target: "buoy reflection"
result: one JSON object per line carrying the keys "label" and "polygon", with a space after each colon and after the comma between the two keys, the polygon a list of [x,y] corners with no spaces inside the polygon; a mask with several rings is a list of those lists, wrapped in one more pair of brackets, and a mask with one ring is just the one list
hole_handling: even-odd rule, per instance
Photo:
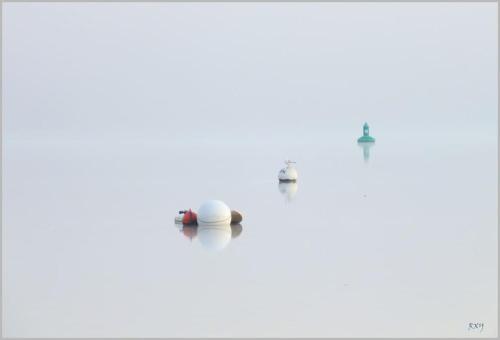
{"label": "buoy reflection", "polygon": [[376,144],[373,142],[359,142],[358,145],[360,147],[363,149],[363,157],[365,162],[368,162],[370,158],[370,149]]}
{"label": "buoy reflection", "polygon": [[210,251],[220,251],[228,246],[231,240],[240,236],[243,230],[241,223],[233,224],[204,224],[202,223],[198,225],[185,225],[176,223],[175,225],[183,235],[191,241],[197,239],[202,247]]}
{"label": "buoy reflection", "polygon": [[297,182],[281,182],[278,184],[278,188],[280,192],[285,198],[286,202],[291,202],[294,198],[296,195],[296,191],[297,193],[298,186]]}

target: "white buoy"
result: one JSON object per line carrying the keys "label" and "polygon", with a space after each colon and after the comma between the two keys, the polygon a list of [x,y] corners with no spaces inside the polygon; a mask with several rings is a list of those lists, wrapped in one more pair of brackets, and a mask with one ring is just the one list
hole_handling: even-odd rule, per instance
{"label": "white buoy", "polygon": [[297,169],[296,171],[295,165],[294,167],[295,162],[288,160],[284,162],[287,165],[286,168],[281,169],[278,175],[278,177],[279,181],[284,182],[294,182],[297,180],[298,176]]}
{"label": "white buoy", "polygon": [[223,202],[218,200],[211,200],[206,202],[201,205],[198,211],[198,215],[197,219],[199,225],[206,224],[216,224],[221,225],[227,224],[228,226],[231,222],[231,211],[229,207]]}
{"label": "white buoy", "polygon": [[176,216],[175,217],[175,224],[179,224],[182,225],[184,215],[183,214],[179,212],[180,213]]}
{"label": "white buoy", "polygon": [[200,224],[198,227],[197,236],[200,243],[205,249],[212,251],[219,251],[223,249],[228,245],[231,240],[232,232],[231,226],[228,224]]}

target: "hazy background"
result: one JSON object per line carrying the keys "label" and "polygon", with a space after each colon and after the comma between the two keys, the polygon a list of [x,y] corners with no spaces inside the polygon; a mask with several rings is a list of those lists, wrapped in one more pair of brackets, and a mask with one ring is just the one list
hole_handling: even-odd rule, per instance
{"label": "hazy background", "polygon": [[[481,337],[497,336],[497,181],[497,3],[355,3],[210,3],[6,4],[3,8],[3,336],[16,337],[312,336]],[[178,209],[194,208],[214,197],[245,213],[241,233],[220,252],[207,251],[197,236],[190,242],[172,222]],[[296,159],[299,176],[297,189],[278,187],[277,174],[285,158]],[[366,120],[377,140],[366,162],[356,141]],[[470,321],[486,324],[482,334],[468,329]]]}
{"label": "hazy background", "polygon": [[424,138],[423,133],[442,136],[444,142],[450,142],[447,137],[460,138],[494,137],[496,132],[497,56],[496,3],[417,4],[337,4],[333,3],[299,4],[178,4],[122,4],[107,4],[6,4],[4,14],[4,121],[7,141],[21,139],[142,139],[180,143],[197,142],[226,142],[229,137],[243,142],[274,141],[289,138],[303,142],[340,133],[350,135],[367,119],[382,133],[401,133],[413,138]]}

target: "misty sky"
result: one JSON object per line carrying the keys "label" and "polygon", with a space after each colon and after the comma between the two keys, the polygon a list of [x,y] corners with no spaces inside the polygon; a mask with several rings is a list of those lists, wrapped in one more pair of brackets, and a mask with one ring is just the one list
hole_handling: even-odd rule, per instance
{"label": "misty sky", "polygon": [[333,135],[360,135],[363,121],[368,121],[379,135],[437,136],[467,138],[478,136],[495,139],[497,131],[497,3],[376,3],[370,4],[306,3],[161,3],[53,4],[6,3],[3,12],[3,51],[4,129],[6,141],[23,140],[117,140],[202,141],[234,139],[252,141],[297,137],[304,139]]}

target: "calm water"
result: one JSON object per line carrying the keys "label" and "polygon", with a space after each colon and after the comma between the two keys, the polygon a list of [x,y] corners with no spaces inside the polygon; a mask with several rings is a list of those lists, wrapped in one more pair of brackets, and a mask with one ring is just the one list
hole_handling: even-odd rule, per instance
{"label": "calm water", "polygon": [[[263,147],[220,145],[171,146],[165,144],[33,143],[6,142],[4,152],[4,223],[3,232],[4,336],[35,337],[65,337],[276,336],[359,336],[497,336],[497,141],[468,144],[449,144],[389,141],[380,137],[368,156],[353,140],[297,146],[292,151],[283,145]],[[214,233],[176,226],[173,220],[178,209],[197,208],[207,199],[220,199],[245,215],[241,225]],[[279,185],[276,176],[286,157],[296,160],[300,178],[297,184]],[[469,322],[484,322],[482,334],[468,329]]]}

